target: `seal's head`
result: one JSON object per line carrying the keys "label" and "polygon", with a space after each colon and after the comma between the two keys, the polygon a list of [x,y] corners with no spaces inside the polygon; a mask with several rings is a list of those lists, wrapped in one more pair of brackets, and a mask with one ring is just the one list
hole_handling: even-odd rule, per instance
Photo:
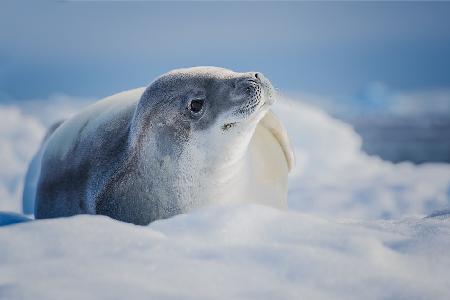
{"label": "seal's head", "polygon": [[237,138],[252,134],[257,124],[267,111],[269,106],[275,102],[274,90],[271,84],[261,73],[255,72],[240,73],[218,67],[193,67],[195,68],[178,69],[167,73],[161,76],[152,83],[143,94],[139,104],[138,112],[143,115],[145,120],[149,120],[164,131],[163,127],[167,128],[166,136],[174,135],[176,130],[178,138],[190,139],[196,131],[201,133],[202,137],[209,136],[210,142],[217,142],[221,137],[224,142],[228,143],[230,138]]}
{"label": "seal's head", "polygon": [[[173,207],[182,207],[184,203],[201,203],[202,199],[213,198],[222,192],[218,187],[235,186],[232,182],[242,165],[248,146],[258,124],[275,100],[273,87],[261,73],[254,72],[238,73],[227,69],[212,67],[196,67],[192,68],[174,70],[159,77],[145,90],[138,104],[131,124],[132,142],[140,154],[142,173],[152,173],[152,177],[157,179],[158,198],[166,198],[162,202]],[[170,211],[173,208],[164,208]]]}

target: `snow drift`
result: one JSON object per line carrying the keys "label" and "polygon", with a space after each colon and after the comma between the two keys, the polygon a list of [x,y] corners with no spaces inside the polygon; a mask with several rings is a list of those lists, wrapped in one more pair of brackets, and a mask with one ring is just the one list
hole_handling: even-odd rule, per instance
{"label": "snow drift", "polygon": [[450,257],[448,251],[450,244],[450,219],[412,219],[400,221],[356,222],[337,222],[295,212],[285,212],[257,205],[219,206],[206,208],[192,213],[154,222],[147,228],[119,222],[100,216],[78,216],[70,218],[37,221],[0,228],[0,298],[5,299],[311,299],[449,299]]}
{"label": "snow drift", "polygon": [[332,217],[385,219],[416,215],[426,215],[450,205],[450,164],[433,164],[415,165],[411,163],[394,164],[366,154],[361,149],[362,140],[349,125],[333,118],[317,108],[286,99],[284,99],[273,108],[287,128],[297,159],[297,165],[290,179],[289,205],[291,209]]}

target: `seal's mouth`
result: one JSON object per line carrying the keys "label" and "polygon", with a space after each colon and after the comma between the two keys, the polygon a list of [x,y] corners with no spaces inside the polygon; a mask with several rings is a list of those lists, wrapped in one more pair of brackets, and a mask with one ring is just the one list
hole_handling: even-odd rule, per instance
{"label": "seal's mouth", "polygon": [[263,101],[259,99],[257,101],[253,100],[249,101],[246,105],[240,108],[236,111],[236,114],[239,115],[243,116],[244,118],[249,116],[254,113]]}
{"label": "seal's mouth", "polygon": [[226,131],[234,127],[240,123],[245,121],[249,119],[254,116],[256,116],[258,112],[263,110],[263,108],[270,106],[270,103],[261,99],[256,100],[258,101],[252,100],[247,103],[247,104],[240,108],[236,110],[233,114],[234,117],[238,119],[238,120],[232,122],[226,123],[222,126],[222,130]]}
{"label": "seal's mouth", "polygon": [[275,93],[273,87],[268,80],[258,75],[258,76],[255,75],[256,79],[247,79],[244,81],[240,81],[240,85],[237,90],[239,91],[244,103],[235,109],[231,114],[231,120],[222,126],[222,130],[226,131],[234,127],[240,123],[259,119],[275,101]]}

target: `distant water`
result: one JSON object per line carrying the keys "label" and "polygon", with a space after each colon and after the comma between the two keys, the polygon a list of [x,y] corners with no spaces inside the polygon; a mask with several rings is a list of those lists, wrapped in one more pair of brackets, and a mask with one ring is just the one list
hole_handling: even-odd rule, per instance
{"label": "distant water", "polygon": [[369,154],[373,155],[377,155],[386,160],[394,162],[411,161],[415,163],[436,162],[445,162],[450,163],[450,116],[434,114],[423,116],[373,115],[348,118],[344,118],[346,122],[351,123],[358,134],[360,134],[363,140],[363,150]]}

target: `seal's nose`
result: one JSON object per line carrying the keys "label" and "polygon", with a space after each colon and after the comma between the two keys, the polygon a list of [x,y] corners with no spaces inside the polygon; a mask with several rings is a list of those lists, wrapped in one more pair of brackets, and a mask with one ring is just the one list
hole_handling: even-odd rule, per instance
{"label": "seal's nose", "polygon": [[[242,76],[236,79],[234,86],[235,86],[236,90],[247,90],[255,88],[261,84],[261,81],[255,75],[255,73],[247,73]],[[260,77],[259,74],[258,77]]]}
{"label": "seal's nose", "polygon": [[264,77],[261,73],[257,72],[247,72],[245,76],[249,81],[258,82],[258,83],[261,82],[262,78]]}
{"label": "seal's nose", "polygon": [[239,77],[233,79],[232,85],[233,89],[233,93],[237,97],[233,97],[234,101],[240,101],[245,102],[250,98],[254,99],[267,98],[265,101],[270,102],[269,98],[271,98],[273,93],[271,84],[261,72],[251,72],[241,73]]}
{"label": "seal's nose", "polygon": [[259,82],[263,83],[268,81],[268,80],[262,73],[258,72],[254,72],[253,74],[254,78],[258,80]]}
{"label": "seal's nose", "polygon": [[246,74],[242,77],[240,79],[241,84],[247,85],[247,89],[251,88],[255,88],[255,87],[260,85],[263,84],[264,80],[264,76],[261,73],[257,72],[249,72],[247,73],[243,73]]}
{"label": "seal's nose", "polygon": [[268,81],[262,73],[258,72],[250,72],[249,80],[251,81],[255,81],[261,84],[267,84],[268,82]]}

